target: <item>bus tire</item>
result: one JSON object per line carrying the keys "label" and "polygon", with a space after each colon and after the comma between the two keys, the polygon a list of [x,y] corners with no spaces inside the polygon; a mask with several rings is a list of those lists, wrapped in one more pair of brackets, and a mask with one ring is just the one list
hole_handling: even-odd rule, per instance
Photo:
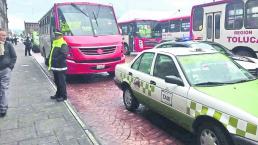
{"label": "bus tire", "polygon": [[124,44],[124,48],[123,51],[124,55],[130,55],[130,50],[128,45],[126,44]]}
{"label": "bus tire", "polygon": [[108,73],[110,77],[114,77],[115,76],[115,72],[113,70],[112,72],[108,72]]}
{"label": "bus tire", "polygon": [[200,145],[212,144],[221,145],[231,145],[232,143],[230,139],[227,135],[225,131],[218,123],[212,122],[204,122],[198,127],[197,134],[197,144]]}

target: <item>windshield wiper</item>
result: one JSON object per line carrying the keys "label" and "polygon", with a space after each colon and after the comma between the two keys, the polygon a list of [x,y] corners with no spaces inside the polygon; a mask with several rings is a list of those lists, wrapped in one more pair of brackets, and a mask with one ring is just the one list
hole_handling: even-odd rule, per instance
{"label": "windshield wiper", "polygon": [[90,23],[92,30],[93,36],[96,36],[95,33],[93,26],[92,21],[89,15],[86,13],[76,5],[72,3],[71,5],[76,9],[78,10],[87,17],[89,18]]}
{"label": "windshield wiper", "polygon": [[96,16],[94,12],[92,12],[97,26],[98,26],[98,21]]}
{"label": "windshield wiper", "polygon": [[204,82],[195,84],[197,86],[202,86],[205,85],[203,86],[208,85],[223,85],[228,83],[220,82]]}
{"label": "windshield wiper", "polygon": [[97,20],[99,15],[100,9],[100,5],[98,5],[97,17],[94,11],[92,12],[97,26],[98,26],[98,20]]}
{"label": "windshield wiper", "polygon": [[242,80],[235,81],[232,83],[241,83],[251,81],[256,79],[246,79]]}

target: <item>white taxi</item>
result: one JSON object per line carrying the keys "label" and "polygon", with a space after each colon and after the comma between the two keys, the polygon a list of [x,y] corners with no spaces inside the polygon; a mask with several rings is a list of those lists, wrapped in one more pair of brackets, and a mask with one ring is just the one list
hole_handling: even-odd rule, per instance
{"label": "white taxi", "polygon": [[251,74],[230,58],[214,50],[206,50],[190,48],[189,49],[181,48],[177,49],[153,49],[142,52],[129,64],[120,64],[116,66],[115,73],[115,82],[119,88],[123,90],[123,99],[125,107],[130,111],[136,110],[140,103],[157,112],[197,135],[197,145],[258,145],[258,106],[258,80]]}

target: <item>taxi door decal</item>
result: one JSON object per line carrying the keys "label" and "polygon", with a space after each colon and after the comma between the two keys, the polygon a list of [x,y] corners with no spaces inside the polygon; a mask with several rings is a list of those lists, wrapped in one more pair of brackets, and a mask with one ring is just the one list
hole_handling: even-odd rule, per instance
{"label": "taxi door decal", "polygon": [[170,106],[172,106],[172,103],[173,93],[171,93],[166,90],[162,90],[161,93],[161,102],[162,102]]}

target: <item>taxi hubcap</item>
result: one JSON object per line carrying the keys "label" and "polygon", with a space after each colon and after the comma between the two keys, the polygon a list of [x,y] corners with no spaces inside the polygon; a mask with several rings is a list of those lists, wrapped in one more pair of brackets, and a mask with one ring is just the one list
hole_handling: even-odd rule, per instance
{"label": "taxi hubcap", "polygon": [[125,93],[124,97],[126,98],[124,99],[125,101],[126,106],[131,106],[132,100],[132,96],[129,90],[126,90]]}
{"label": "taxi hubcap", "polygon": [[219,145],[218,142],[218,140],[214,132],[208,129],[204,129],[201,133],[200,139],[201,145]]}

